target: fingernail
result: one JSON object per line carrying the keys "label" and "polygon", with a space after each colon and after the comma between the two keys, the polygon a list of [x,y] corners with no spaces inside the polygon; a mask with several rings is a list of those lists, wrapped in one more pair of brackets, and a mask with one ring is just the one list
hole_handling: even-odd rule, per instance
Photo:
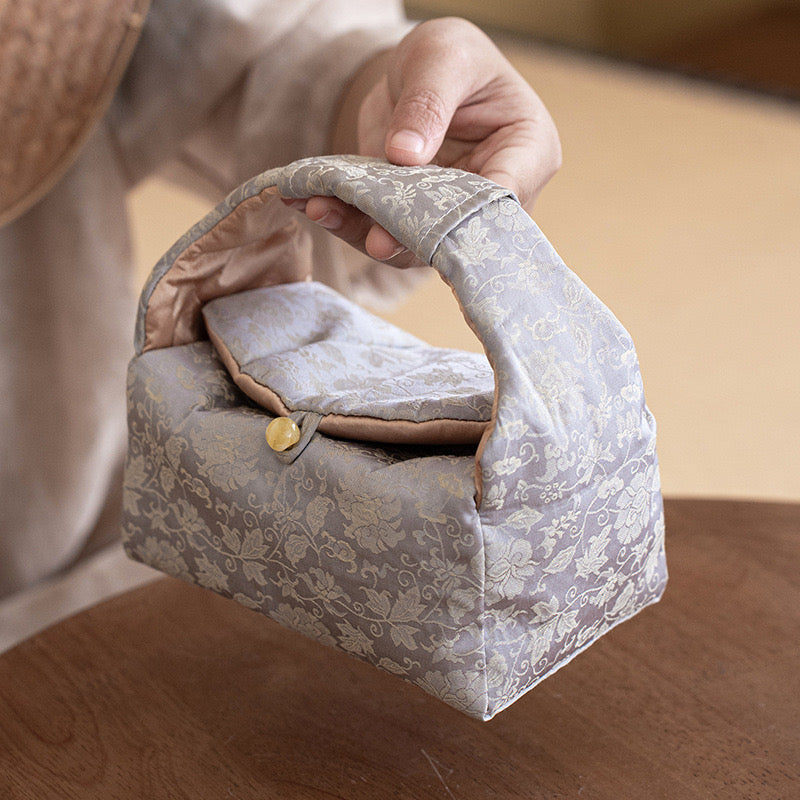
{"label": "fingernail", "polygon": [[425,147],[425,141],[422,136],[412,131],[406,130],[402,130],[393,134],[389,141],[389,146],[407,152],[417,155],[421,154]]}
{"label": "fingernail", "polygon": [[389,260],[393,258],[406,251],[407,248],[399,244],[392,252],[389,256],[388,256],[383,260]]}
{"label": "fingernail", "polygon": [[333,210],[328,210],[321,218],[312,221],[329,230],[337,230],[343,225],[343,218],[341,214]]}

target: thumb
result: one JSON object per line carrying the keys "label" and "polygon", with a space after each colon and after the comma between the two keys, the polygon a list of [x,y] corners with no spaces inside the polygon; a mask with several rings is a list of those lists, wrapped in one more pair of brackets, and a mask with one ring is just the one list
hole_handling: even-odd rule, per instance
{"label": "thumb", "polygon": [[385,155],[390,162],[405,166],[413,166],[426,164],[432,161],[441,146],[453,115],[459,104],[440,94],[428,83],[427,87],[406,86],[398,99],[391,117],[385,143]]}
{"label": "thumb", "polygon": [[418,25],[399,43],[386,75],[392,109],[384,145],[385,155],[389,161],[400,165],[413,166],[431,162],[441,147],[456,112],[478,88],[485,85],[491,72],[494,47],[480,29],[465,20],[450,18],[429,20]]}
{"label": "thumb", "polygon": [[412,51],[397,66],[395,73],[388,76],[390,94],[396,98],[387,131],[385,142],[385,155],[390,162],[405,166],[415,166],[430,163],[442,145],[454,115],[470,91],[469,84],[460,77],[460,71],[453,68],[451,60],[439,53],[420,53]]}

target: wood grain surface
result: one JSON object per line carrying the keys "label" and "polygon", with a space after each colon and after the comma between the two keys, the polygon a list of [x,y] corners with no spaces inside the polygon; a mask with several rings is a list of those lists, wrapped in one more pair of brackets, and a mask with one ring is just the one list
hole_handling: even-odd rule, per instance
{"label": "wood grain surface", "polygon": [[800,783],[800,505],[674,500],[667,502],[667,542],[671,579],[663,601],[621,626],[487,724],[472,720],[398,679],[281,628],[265,618],[203,590],[167,578],[111,600],[48,629],[0,657],[0,799],[25,798],[170,798],[313,798],[453,800],[491,798],[781,798],[796,797]]}

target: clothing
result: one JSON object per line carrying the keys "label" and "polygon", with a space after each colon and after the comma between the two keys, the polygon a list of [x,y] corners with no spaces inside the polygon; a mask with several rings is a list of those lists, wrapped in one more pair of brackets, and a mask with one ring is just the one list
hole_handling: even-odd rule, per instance
{"label": "clothing", "polygon": [[[255,172],[328,150],[328,134],[340,93],[357,67],[375,52],[396,43],[409,27],[396,0],[154,0],[139,44],[110,110],[66,176],[32,209],[0,232],[0,649],[21,632],[26,608],[39,608],[58,575],[57,613],[75,610],[65,571],[77,569],[82,581],[81,606],[146,574],[139,565],[114,562],[108,547],[116,549],[119,476],[125,445],[125,370],[130,354],[136,291],[132,281],[130,240],[125,206],[127,189],[157,171],[180,176],[181,181],[218,199]],[[372,292],[399,292],[412,277],[371,262],[347,263],[329,235],[319,246],[320,279],[359,299]],[[100,579],[93,594],[86,567],[93,563],[121,577],[114,587]],[[16,634],[6,632],[12,608]]]}

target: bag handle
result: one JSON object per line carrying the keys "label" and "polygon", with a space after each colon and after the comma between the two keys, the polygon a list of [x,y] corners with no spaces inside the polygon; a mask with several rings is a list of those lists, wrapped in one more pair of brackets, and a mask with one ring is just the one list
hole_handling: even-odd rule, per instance
{"label": "bag handle", "polygon": [[438,242],[447,229],[495,197],[510,196],[508,191],[471,173],[437,168],[401,168],[373,159],[354,156],[332,156],[306,159],[261,174],[244,183],[180,238],[156,264],[141,293],[135,340],[136,354],[152,349],[188,343],[203,337],[200,309],[209,299],[249,289],[310,279],[312,271],[310,235],[295,213],[276,200],[276,193],[285,197],[338,196],[385,226],[424,263],[429,265]]}
{"label": "bag handle", "polygon": [[[466,320],[483,345],[495,374],[494,414],[478,448],[476,476],[477,500],[484,524],[507,525],[506,499],[526,509],[515,525],[528,528],[543,515],[533,510],[567,497],[613,473],[649,443],[643,432],[655,425],[646,407],[633,341],[611,313],[566,266],[512,193],[478,176],[452,169],[398,167],[359,157],[311,158],[258,176],[241,187],[194,228],[160,261],[143,292],[137,329],[137,351],[160,345],[148,342],[147,315],[160,284],[175,267],[184,279],[192,270],[192,261],[200,263],[203,278],[222,293],[306,278],[311,264],[300,266],[303,244],[291,245],[300,232],[290,216],[280,235],[274,234],[275,219],[264,221],[281,203],[267,203],[277,190],[283,197],[336,196],[369,215],[424,262],[432,265],[453,289]],[[242,266],[268,254],[261,236],[271,227],[272,247],[296,247],[292,266],[280,258],[241,279]],[[194,323],[182,325],[181,333],[191,336]],[[202,266],[202,256],[212,259],[213,267]],[[233,276],[224,276],[233,259]],[[181,343],[175,335],[168,344]],[[196,290],[196,299],[208,293]]]}

